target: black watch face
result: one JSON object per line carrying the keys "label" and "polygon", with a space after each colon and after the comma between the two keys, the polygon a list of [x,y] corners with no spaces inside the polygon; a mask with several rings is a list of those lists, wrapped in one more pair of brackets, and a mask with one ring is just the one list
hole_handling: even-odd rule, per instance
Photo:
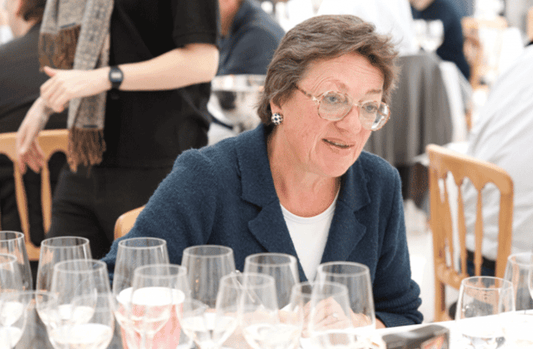
{"label": "black watch face", "polygon": [[122,71],[119,70],[115,68],[114,68],[110,71],[109,78],[111,82],[121,82],[123,78],[123,76]]}

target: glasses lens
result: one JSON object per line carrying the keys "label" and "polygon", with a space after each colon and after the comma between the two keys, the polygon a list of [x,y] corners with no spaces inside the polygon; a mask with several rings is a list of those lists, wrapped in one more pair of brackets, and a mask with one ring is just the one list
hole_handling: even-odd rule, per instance
{"label": "glasses lens", "polygon": [[320,116],[325,119],[332,120],[340,120],[348,113],[351,108],[351,104],[349,101],[347,96],[342,94],[330,91],[325,93],[322,97],[320,104],[319,111]]}

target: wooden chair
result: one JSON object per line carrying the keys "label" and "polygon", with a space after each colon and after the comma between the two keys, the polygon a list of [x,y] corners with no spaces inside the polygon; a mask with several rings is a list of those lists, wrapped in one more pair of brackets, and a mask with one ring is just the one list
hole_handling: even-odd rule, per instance
{"label": "wooden chair", "polygon": [[[470,82],[473,89],[477,89],[482,83],[482,77],[491,70],[497,70],[498,66],[493,66],[487,59],[487,48],[480,32],[484,30],[490,30],[502,34],[508,25],[505,17],[497,17],[491,20],[472,17],[463,17],[461,22],[464,38],[464,49],[465,55],[470,67]],[[499,56],[501,47],[501,40],[496,40],[496,51],[491,53]]]}
{"label": "wooden chair", "polygon": [[[21,227],[25,237],[25,242],[29,260],[38,262],[40,254],[40,248],[32,243],[30,237],[30,225],[28,215],[27,197],[22,176],[16,161],[16,132],[10,133],[0,134],[0,154],[6,155],[14,164],[14,169],[15,191],[18,211],[21,222]],[[46,164],[41,170],[41,201],[44,231],[45,233],[49,230],[51,222],[51,204],[52,198],[50,180],[50,174],[48,166],[48,162],[54,153],[59,152],[67,153],[68,139],[68,132],[65,128],[61,130],[47,130],[40,132],[38,139],[39,144],[45,155]]]}
{"label": "wooden chair", "polygon": [[131,210],[121,215],[117,220],[115,225],[114,234],[114,238],[115,240],[127,234],[133,227],[137,218],[140,213],[144,208],[144,206]]}
{"label": "wooden chair", "polygon": [[[434,144],[429,144],[426,149],[429,159],[430,226],[433,236],[435,287],[435,321],[442,321],[449,320],[446,310],[445,301],[445,285],[450,286],[458,290],[462,279],[469,276],[466,272],[467,268],[467,253],[465,245],[466,230],[463,199],[460,188],[465,178],[469,179],[478,193],[476,208],[474,264],[476,275],[481,275],[482,256],[481,252],[483,231],[481,190],[488,183],[494,183],[500,191],[499,229],[498,242],[498,248],[495,273],[499,278],[504,276],[507,259],[511,251],[513,204],[513,181],[507,172],[494,164],[455,152]],[[457,211],[457,232],[454,233],[448,193],[449,189],[446,184],[449,172],[453,175],[455,184],[458,188]],[[454,241],[458,241],[459,253],[460,273],[455,266]],[[444,182],[443,191],[439,185],[439,181]],[[455,240],[453,235],[458,235]]]}

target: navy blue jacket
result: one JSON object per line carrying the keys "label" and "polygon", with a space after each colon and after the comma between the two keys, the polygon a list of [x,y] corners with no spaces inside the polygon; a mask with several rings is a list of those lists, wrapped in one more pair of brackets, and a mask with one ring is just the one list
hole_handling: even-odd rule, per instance
{"label": "navy blue jacket", "polygon": [[[233,249],[237,269],[243,270],[245,257],[253,253],[268,252],[279,252],[297,255],[285,222],[270,170],[266,141],[268,128],[260,124],[256,129],[199,150],[188,150],[178,157],[171,173],[160,185],[138,218],[134,227],[126,237],[154,236],[166,239],[171,263],[181,264],[182,250],[191,245],[212,244],[229,246]],[[369,267],[372,278],[376,315],[387,327],[418,323],[422,322],[422,315],[417,309],[421,303],[419,286],[411,279],[410,263],[406,239],[400,179],[396,170],[384,160],[364,151],[355,163],[342,177],[341,188],[322,261],[352,261],[362,263]],[[112,272],[117,250],[117,240],[104,260]],[[306,277],[299,263],[300,280],[305,281]]]}

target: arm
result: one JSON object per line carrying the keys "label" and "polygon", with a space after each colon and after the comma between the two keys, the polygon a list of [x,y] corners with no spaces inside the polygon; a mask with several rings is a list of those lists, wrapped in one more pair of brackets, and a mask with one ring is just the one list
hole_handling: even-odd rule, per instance
{"label": "arm", "polygon": [[[165,90],[180,88],[191,85],[210,81],[215,76],[218,65],[218,50],[213,44],[188,44],[182,48],[175,49],[147,61],[120,65],[124,78],[119,90],[130,91]],[[73,70],[61,70],[45,67],[45,71],[51,78],[41,86],[41,97],[51,109],[57,112],[61,112],[68,101],[74,98],[91,96],[104,92],[112,88],[108,78],[110,67],[105,67],[89,71]]]}
{"label": "arm", "polygon": [[419,287],[411,277],[410,262],[406,236],[400,178],[396,171],[393,187],[394,194],[387,221],[386,232],[383,238],[382,248],[377,267],[373,287],[376,316],[387,327],[422,323],[422,314],[417,310],[421,303]]}

